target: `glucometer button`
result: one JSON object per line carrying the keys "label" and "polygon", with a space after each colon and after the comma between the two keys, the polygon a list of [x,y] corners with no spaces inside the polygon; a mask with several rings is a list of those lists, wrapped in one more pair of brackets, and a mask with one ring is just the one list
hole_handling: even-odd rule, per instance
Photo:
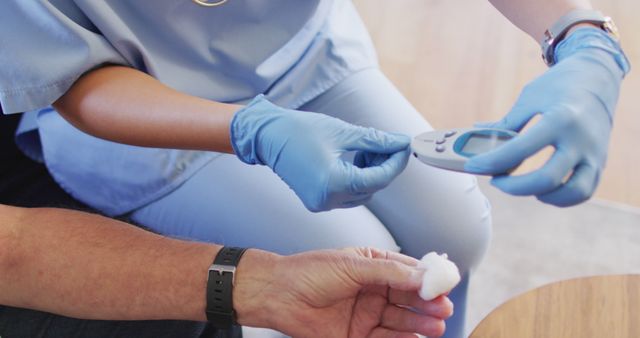
{"label": "glucometer button", "polygon": [[453,131],[448,131],[445,133],[445,137],[450,137],[456,134],[458,132],[451,130]]}
{"label": "glucometer button", "polygon": [[435,149],[436,151],[440,153],[445,151],[446,149],[447,148],[443,145],[438,145]]}
{"label": "glucometer button", "polygon": [[446,139],[445,138],[442,138],[438,139],[434,142],[437,144],[442,144],[446,142]]}

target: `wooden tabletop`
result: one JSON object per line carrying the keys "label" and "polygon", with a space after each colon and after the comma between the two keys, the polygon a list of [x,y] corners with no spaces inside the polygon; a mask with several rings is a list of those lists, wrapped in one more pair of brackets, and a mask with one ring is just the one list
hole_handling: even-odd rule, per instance
{"label": "wooden tabletop", "polygon": [[640,338],[640,275],[613,275],[581,278],[553,283],[528,292],[508,301],[489,314],[475,329],[469,338],[557,338],[588,338],[592,337],[621,338]]}

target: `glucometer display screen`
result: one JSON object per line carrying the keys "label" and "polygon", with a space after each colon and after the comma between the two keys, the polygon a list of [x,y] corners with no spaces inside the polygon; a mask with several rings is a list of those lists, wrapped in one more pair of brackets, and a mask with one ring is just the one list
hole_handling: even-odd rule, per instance
{"label": "glucometer display screen", "polygon": [[510,135],[503,134],[485,133],[471,133],[462,147],[461,151],[466,155],[471,155],[471,156],[487,152],[505,143],[512,138]]}

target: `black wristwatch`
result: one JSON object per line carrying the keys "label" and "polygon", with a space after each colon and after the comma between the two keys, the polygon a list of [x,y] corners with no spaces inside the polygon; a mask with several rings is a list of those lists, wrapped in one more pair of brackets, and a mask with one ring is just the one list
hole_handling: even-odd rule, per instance
{"label": "black wristwatch", "polygon": [[215,327],[221,329],[229,329],[232,325],[236,324],[236,317],[233,305],[232,293],[236,268],[241,257],[246,249],[234,247],[223,247],[218,253],[212,265],[210,266],[208,271],[206,313],[208,321]]}

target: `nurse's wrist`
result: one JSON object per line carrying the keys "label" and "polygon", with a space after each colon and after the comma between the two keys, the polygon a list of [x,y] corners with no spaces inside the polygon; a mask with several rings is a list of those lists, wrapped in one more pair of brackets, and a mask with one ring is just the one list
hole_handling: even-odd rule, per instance
{"label": "nurse's wrist", "polygon": [[232,154],[234,153],[230,140],[230,127],[232,119],[236,112],[242,109],[243,105],[230,104],[208,100],[202,100],[206,102],[206,107],[195,107],[191,109],[202,111],[206,113],[204,119],[195,120],[194,122],[205,126],[206,131],[201,139],[201,144],[194,148],[189,148],[196,150],[203,150],[227,153]]}
{"label": "nurse's wrist", "polygon": [[269,164],[264,161],[259,152],[260,137],[259,135],[262,130],[283,114],[283,109],[270,102],[262,94],[257,96],[244,107],[236,112],[232,118],[229,127],[229,139],[235,155],[243,162],[252,165],[258,164],[261,165]]}

